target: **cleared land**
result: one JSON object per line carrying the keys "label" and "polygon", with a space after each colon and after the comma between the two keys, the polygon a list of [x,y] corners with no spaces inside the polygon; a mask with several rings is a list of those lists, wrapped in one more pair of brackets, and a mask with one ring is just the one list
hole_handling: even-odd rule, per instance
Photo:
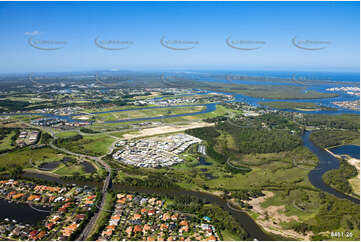
{"label": "cleared land", "polygon": [[124,134],[122,135],[124,139],[130,139],[142,137],[158,135],[170,133],[180,132],[191,128],[196,128],[212,126],[215,124],[211,123],[199,122],[195,122],[185,125],[171,125],[173,126],[168,125],[159,127],[143,129],[133,134]]}

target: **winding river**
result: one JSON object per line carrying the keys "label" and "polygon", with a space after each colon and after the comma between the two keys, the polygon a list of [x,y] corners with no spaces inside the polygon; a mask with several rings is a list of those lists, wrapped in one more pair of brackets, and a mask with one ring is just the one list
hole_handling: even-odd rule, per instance
{"label": "winding river", "polygon": [[303,142],[306,147],[318,157],[319,163],[314,169],[309,172],[308,176],[310,181],[312,185],[321,190],[328,193],[333,195],[339,198],[346,199],[357,204],[360,204],[360,200],[342,193],[330,187],[323,182],[322,178],[323,174],[330,170],[337,169],[339,168],[339,160],[325,150],[314,145],[310,139],[311,132],[306,131],[303,136]]}

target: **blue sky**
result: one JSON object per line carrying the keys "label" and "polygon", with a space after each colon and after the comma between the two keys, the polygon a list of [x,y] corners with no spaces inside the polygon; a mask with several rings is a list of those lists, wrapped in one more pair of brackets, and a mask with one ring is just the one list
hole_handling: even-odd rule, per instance
{"label": "blue sky", "polygon": [[[0,2],[0,25],[2,33],[0,37],[0,72],[80,71],[85,70],[116,69],[192,69],[287,70],[333,71],[359,71],[360,59],[360,29],[359,2],[224,2],[161,2],[112,2],[108,3],[94,2],[16,2],[10,3]],[[94,43],[96,37],[104,41],[108,40],[129,41],[133,42],[129,49],[112,51],[97,47]],[[33,40],[66,41],[62,49],[50,51],[37,49],[27,43],[34,33]],[[167,40],[198,41],[192,50],[174,50],[163,47],[159,42],[163,36]],[[261,45],[254,45],[262,48],[248,51],[231,48],[225,43],[228,36],[231,40],[262,41]],[[327,41],[322,50],[311,51],[295,47],[291,41],[295,36],[297,40]]]}

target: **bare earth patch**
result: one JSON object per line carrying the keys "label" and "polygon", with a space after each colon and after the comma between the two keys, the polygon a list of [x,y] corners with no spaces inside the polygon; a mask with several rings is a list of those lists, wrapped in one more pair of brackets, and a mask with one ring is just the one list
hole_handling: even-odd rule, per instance
{"label": "bare earth patch", "polygon": [[269,191],[262,191],[266,195],[262,197],[255,198],[247,202],[254,208],[251,209],[259,215],[256,220],[258,224],[260,224],[263,228],[265,230],[274,234],[280,235],[282,236],[296,238],[302,240],[310,240],[310,237],[314,234],[310,233],[304,235],[290,229],[286,229],[282,228],[279,224],[283,222],[291,222],[292,220],[299,221],[298,216],[287,216],[283,213],[285,209],[285,205],[279,206],[271,206],[264,208],[260,205],[264,202],[269,198],[274,196],[274,193]]}
{"label": "bare earth patch", "polygon": [[168,125],[159,127],[151,128],[147,128],[140,131],[135,134],[124,134],[123,137],[125,139],[130,139],[142,137],[157,135],[161,135],[162,134],[178,132],[193,128],[198,128],[203,127],[212,126],[215,124],[213,123],[199,122],[195,122],[190,124],[184,125]]}

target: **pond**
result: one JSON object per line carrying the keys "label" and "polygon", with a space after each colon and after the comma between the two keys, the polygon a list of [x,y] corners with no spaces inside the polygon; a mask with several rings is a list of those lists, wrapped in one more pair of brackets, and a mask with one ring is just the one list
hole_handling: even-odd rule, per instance
{"label": "pond", "polygon": [[91,163],[87,162],[82,162],[81,164],[83,168],[81,168],[85,171],[84,172],[88,173],[92,173],[96,172],[96,169]]}
{"label": "pond", "polygon": [[54,169],[58,167],[60,164],[59,160],[58,162],[57,160],[56,162],[44,163],[39,166],[40,169],[43,170],[49,170],[49,171]]}

